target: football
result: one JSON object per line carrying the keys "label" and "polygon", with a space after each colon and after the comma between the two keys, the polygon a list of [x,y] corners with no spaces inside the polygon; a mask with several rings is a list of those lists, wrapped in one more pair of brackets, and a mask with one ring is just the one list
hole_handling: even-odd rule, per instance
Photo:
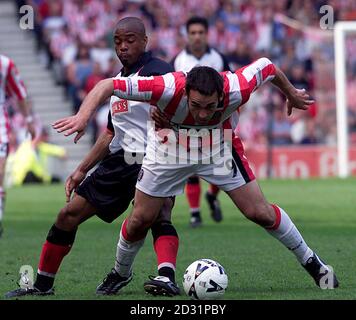
{"label": "football", "polygon": [[183,279],[183,287],[186,294],[193,299],[198,300],[205,300],[218,299],[223,296],[228,285],[228,277],[222,265],[215,261],[210,259],[199,259],[194,262],[188,266],[184,274]]}

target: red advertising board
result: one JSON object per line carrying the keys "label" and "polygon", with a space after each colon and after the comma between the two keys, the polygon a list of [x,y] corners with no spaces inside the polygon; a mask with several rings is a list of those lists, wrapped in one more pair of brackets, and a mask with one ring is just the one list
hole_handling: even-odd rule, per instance
{"label": "red advertising board", "polygon": [[[280,178],[298,178],[321,177],[330,177],[337,176],[337,151],[336,147],[320,146],[291,146],[287,147],[273,147],[272,156],[273,169],[272,170],[272,176]],[[245,151],[250,164],[257,178],[265,178],[267,175],[268,157],[267,148],[252,149],[253,148]],[[356,176],[356,146],[350,148],[349,153],[349,165],[351,174]]]}

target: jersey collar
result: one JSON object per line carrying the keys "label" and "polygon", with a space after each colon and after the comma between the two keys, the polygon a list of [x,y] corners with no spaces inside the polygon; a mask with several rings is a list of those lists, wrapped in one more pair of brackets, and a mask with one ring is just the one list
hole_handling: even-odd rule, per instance
{"label": "jersey collar", "polygon": [[152,57],[152,53],[149,51],[145,52],[139,57],[139,58],[136,63],[131,66],[127,71],[125,74],[124,69],[123,67],[121,70],[121,76],[125,77],[126,76],[137,73]]}
{"label": "jersey collar", "polygon": [[[188,55],[189,54],[194,56],[192,52],[187,45],[185,49]],[[209,53],[210,53],[211,49],[209,45],[208,47],[207,45],[206,50],[204,54]]]}

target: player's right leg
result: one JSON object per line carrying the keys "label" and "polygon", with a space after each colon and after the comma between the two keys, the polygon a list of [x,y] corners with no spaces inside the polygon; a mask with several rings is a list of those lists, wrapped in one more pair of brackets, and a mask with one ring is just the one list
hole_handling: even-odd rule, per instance
{"label": "player's right leg", "polygon": [[180,294],[180,290],[175,280],[175,274],[177,254],[178,252],[179,240],[177,232],[171,222],[172,209],[174,205],[175,197],[166,199],[158,217],[151,229],[152,233],[154,250],[155,250],[157,258],[157,266],[158,276],[149,276],[150,279],[144,283],[144,288],[147,293],[154,295],[171,296],[175,296]]}
{"label": "player's right leg", "polygon": [[[338,281],[331,267],[326,265],[309,247],[293,222],[285,211],[279,207],[268,203],[263,194],[256,180],[245,156],[242,143],[239,138],[234,138],[231,158],[232,162],[227,158],[221,158],[219,163],[217,162],[211,166],[202,167],[198,173],[203,178],[210,182],[218,185],[222,190],[226,191],[236,205],[245,216],[245,217],[266,229],[271,235],[277,239],[288,249],[293,252],[297,259],[312,277],[317,285],[322,288],[336,288],[338,285]],[[217,164],[223,164],[224,171],[217,170]]]}
{"label": "player's right leg", "polygon": [[306,270],[313,278],[317,286],[330,289],[337,288],[339,284],[333,269],[322,261],[312,249],[308,245],[295,225],[287,213],[283,209],[276,205],[272,205],[268,203],[259,187],[257,182],[254,180],[233,190],[227,192],[233,201],[243,214],[249,219],[263,227],[275,238],[279,241],[296,256],[297,259]]}
{"label": "player's right leg", "polygon": [[78,226],[83,222],[94,215],[96,210],[86,199],[76,194],[71,201],[60,211],[55,222],[49,230],[46,241],[43,246],[38,267],[37,276],[33,288],[22,288],[11,291],[6,294],[7,298],[29,295],[50,295],[54,293],[53,286],[56,274],[60,266],[63,259],[70,251],[74,242]]}

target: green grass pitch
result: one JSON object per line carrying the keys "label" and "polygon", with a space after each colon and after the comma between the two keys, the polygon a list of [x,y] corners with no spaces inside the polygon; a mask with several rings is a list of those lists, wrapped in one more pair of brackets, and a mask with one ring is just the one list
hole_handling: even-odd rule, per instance
{"label": "green grass pitch", "polygon": [[[229,278],[229,286],[224,298],[229,299],[356,299],[356,193],[356,179],[340,180],[330,179],[324,180],[262,181],[261,186],[269,201],[278,204],[286,210],[299,228],[308,244],[328,263],[334,267],[340,282],[340,288],[336,290],[319,290],[291,253],[261,228],[245,219],[233,205],[226,195],[220,194],[224,216],[224,220],[218,225],[211,220],[205,201],[201,201],[204,227],[194,230],[188,227],[188,206],[183,196],[178,197],[172,218],[180,237],[180,246],[177,264],[177,280],[181,288],[183,272],[190,263],[199,258],[209,258],[217,260],[225,267]],[[78,231],[76,241],[71,252],[64,260],[55,282],[56,295],[51,297],[26,297],[36,299],[170,299],[149,296],[144,293],[143,284],[149,274],[156,274],[156,263],[151,234],[147,237],[146,242],[136,259],[133,281],[115,297],[97,297],[94,289],[113,265],[117,240],[122,217],[110,224],[105,223],[95,217],[82,225]],[[0,300],[6,292],[17,287],[18,273],[21,265],[31,265],[36,271],[41,248],[48,231],[65,200],[63,185],[54,186],[30,186],[8,189],[7,194],[6,212],[4,220],[5,232],[0,241]],[[176,299],[189,299],[184,294]]]}

